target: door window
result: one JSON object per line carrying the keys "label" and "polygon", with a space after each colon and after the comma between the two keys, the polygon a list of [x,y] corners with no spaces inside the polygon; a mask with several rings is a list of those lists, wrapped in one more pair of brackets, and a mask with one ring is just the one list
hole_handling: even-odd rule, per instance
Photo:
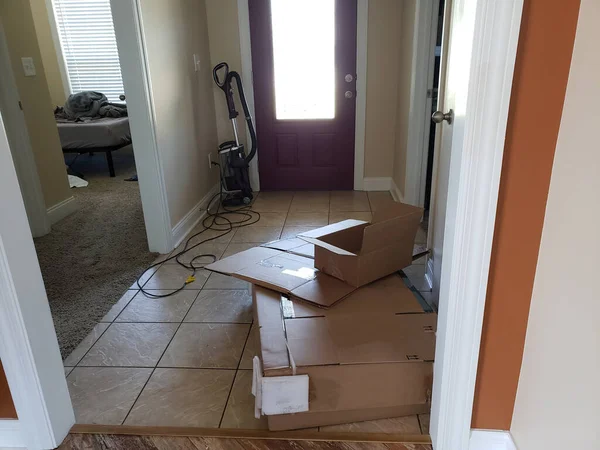
{"label": "door window", "polygon": [[280,120],[301,119],[333,119],[335,115],[335,0],[271,0],[274,70],[276,118]]}

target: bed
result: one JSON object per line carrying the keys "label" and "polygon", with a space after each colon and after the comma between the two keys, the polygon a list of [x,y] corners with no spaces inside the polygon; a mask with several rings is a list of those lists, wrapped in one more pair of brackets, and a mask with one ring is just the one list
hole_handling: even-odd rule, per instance
{"label": "bed", "polygon": [[83,121],[73,121],[65,119],[56,119],[62,148],[64,153],[84,153],[105,152],[110,175],[111,177],[115,177],[115,171],[112,156],[112,152],[131,144],[131,136],[128,117],[112,118],[105,117]]}

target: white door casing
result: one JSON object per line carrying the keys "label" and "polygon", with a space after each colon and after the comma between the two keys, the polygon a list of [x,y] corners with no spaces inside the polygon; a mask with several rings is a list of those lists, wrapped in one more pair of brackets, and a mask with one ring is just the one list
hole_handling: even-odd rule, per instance
{"label": "white door casing", "polygon": [[[469,449],[470,429],[484,310],[506,128],[523,4],[523,0],[453,0],[450,19],[445,22],[449,33],[445,90],[440,106],[443,111],[454,110],[453,125],[443,124],[439,153],[450,159],[445,163],[438,160],[434,228],[442,231],[442,243],[434,231],[433,244],[433,265],[439,265],[439,310],[430,431],[435,450]],[[445,220],[438,213],[439,204],[445,193]],[[446,188],[441,181],[447,180]]]}
{"label": "white door casing", "polygon": [[[0,203],[5,213],[0,215],[0,354],[18,417],[18,425],[9,445],[15,445],[20,430],[20,445],[32,450],[54,448],[60,444],[75,421],[50,310],[17,179],[3,123],[0,119]],[[0,432],[0,447],[6,446],[2,440],[4,436]]]}

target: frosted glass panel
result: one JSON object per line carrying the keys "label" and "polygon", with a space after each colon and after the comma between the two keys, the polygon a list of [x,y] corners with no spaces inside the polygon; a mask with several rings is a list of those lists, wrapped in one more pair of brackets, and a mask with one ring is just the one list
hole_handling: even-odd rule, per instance
{"label": "frosted glass panel", "polygon": [[332,119],[335,115],[335,60],[335,21],[334,0],[271,0],[273,40],[276,111],[276,119]]}

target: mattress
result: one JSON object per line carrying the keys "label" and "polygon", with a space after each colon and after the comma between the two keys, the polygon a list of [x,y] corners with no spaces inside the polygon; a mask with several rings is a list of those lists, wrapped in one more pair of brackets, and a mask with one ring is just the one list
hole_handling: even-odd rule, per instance
{"label": "mattress", "polygon": [[59,119],[57,121],[58,130],[61,143],[63,150],[96,149],[108,147],[119,147],[131,143],[131,137],[128,117],[121,118],[104,118],[94,119],[84,122],[76,122]]}

